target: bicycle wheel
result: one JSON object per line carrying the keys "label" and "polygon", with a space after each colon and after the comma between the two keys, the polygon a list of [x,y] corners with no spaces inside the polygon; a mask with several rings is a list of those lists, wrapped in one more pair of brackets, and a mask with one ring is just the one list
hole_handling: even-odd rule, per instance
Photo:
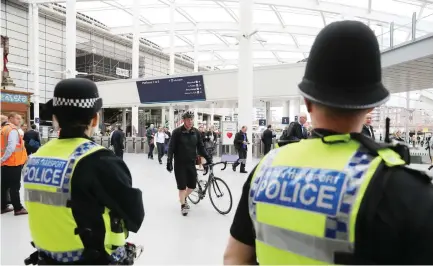
{"label": "bicycle wheel", "polygon": [[[231,211],[232,207],[232,195],[230,190],[228,186],[225,181],[220,178],[216,177],[214,177],[211,184],[210,184],[208,188],[209,196],[211,203],[218,213],[223,214],[223,215],[227,214]],[[217,207],[214,201],[217,198],[224,198],[228,200],[228,206],[225,208],[221,208]],[[229,197],[224,197],[224,196],[228,196]]]}
{"label": "bicycle wheel", "polygon": [[196,187],[191,193],[188,197],[188,199],[192,202],[190,203],[197,204],[198,204],[201,199],[200,194],[201,194],[200,191],[199,183],[197,181],[197,185]]}

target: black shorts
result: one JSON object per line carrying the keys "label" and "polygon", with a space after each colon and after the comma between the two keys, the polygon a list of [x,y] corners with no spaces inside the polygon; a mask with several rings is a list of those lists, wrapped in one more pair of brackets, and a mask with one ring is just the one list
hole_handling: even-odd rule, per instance
{"label": "black shorts", "polygon": [[174,172],[177,184],[177,188],[180,190],[184,190],[187,188],[194,189],[196,188],[197,178],[197,172],[195,164],[195,161],[187,162],[176,162],[175,160],[174,167]]}

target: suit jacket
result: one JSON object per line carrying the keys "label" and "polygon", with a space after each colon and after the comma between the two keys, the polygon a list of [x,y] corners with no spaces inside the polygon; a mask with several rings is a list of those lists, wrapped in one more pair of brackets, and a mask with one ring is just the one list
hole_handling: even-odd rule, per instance
{"label": "suit jacket", "polygon": [[[243,137],[243,133],[242,131],[238,131],[240,132],[236,133],[234,140],[234,145],[236,150],[241,150],[239,149],[243,148],[243,143],[244,139]],[[246,134],[246,142],[248,142],[248,138]],[[246,145],[245,150],[249,149],[248,148],[248,145]]]}
{"label": "suit jacket", "polygon": [[272,144],[272,140],[274,135],[272,131],[273,130],[267,129],[263,132],[262,137],[262,142],[266,145],[270,145]]}
{"label": "suit jacket", "polygon": [[[375,140],[375,136],[374,134],[373,127],[371,126],[366,125],[364,124],[362,128],[362,134],[363,134],[368,137],[369,137],[374,140]],[[370,128],[370,129],[369,131],[369,126]]]}
{"label": "suit jacket", "polygon": [[125,136],[124,132],[120,130],[117,130],[113,132],[111,139],[111,144],[113,145],[114,149],[119,149],[123,150],[125,148],[124,145]]}

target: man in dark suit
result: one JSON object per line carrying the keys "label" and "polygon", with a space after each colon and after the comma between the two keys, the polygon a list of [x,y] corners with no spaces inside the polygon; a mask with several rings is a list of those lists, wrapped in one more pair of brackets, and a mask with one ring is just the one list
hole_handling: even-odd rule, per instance
{"label": "man in dark suit", "polygon": [[25,143],[25,147],[28,155],[35,153],[39,148],[41,145],[41,141],[39,132],[35,129],[37,129],[37,125],[33,124],[31,125],[31,129],[25,132],[23,138],[23,139]]}
{"label": "man in dark suit", "polygon": [[123,159],[124,148],[125,135],[123,131],[120,126],[113,132],[111,139],[111,145],[113,146],[115,155]]}
{"label": "man in dark suit", "polygon": [[265,155],[269,152],[271,148],[272,142],[274,136],[274,132],[272,130],[272,126],[270,125],[268,125],[267,129],[263,132],[262,137],[262,141],[264,145],[264,155]]}
{"label": "man in dark suit", "polygon": [[233,165],[233,171],[236,171],[237,166],[240,164],[240,173],[248,173],[245,169],[245,165],[247,156],[247,147],[249,143],[246,132],[247,132],[247,127],[243,126],[239,132],[235,134],[234,143],[235,149],[237,150],[239,157],[239,158]]}
{"label": "man in dark suit", "polygon": [[287,130],[286,134],[282,135],[281,140],[289,141],[289,143],[293,142],[297,142],[301,140],[302,139],[307,139],[308,137],[308,132],[306,127],[304,126],[307,120],[307,116],[304,112],[299,115],[299,121],[292,122]]}
{"label": "man in dark suit", "polygon": [[375,140],[375,137],[373,127],[371,125],[372,121],[372,117],[371,114],[367,114],[364,125],[363,124],[362,130],[362,134],[363,134],[368,137],[369,137],[374,140]]}

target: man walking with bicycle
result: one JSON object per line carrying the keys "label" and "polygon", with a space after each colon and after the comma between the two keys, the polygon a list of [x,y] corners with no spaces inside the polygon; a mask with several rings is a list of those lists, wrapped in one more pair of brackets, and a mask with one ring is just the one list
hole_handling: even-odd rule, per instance
{"label": "man walking with bicycle", "polygon": [[[193,127],[194,113],[191,111],[186,111],[182,116],[184,124],[174,130],[173,130],[171,139],[169,144],[167,157],[167,170],[170,172],[174,171],[175,176],[179,193],[179,199],[181,206],[181,212],[183,216],[187,215],[190,208],[186,199],[191,192],[196,188],[197,178],[197,173],[195,163],[197,156],[197,152],[206,159],[206,164],[212,164],[212,159],[205,150],[203,142],[199,130]],[[174,160],[174,169],[173,166],[173,158]]]}

